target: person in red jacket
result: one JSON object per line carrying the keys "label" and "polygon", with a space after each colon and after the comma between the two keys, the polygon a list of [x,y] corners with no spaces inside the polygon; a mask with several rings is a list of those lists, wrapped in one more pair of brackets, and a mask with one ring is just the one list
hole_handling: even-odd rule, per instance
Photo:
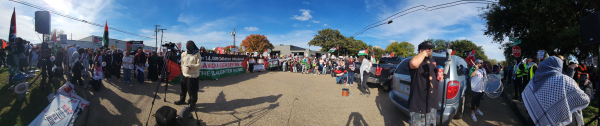
{"label": "person in red jacket", "polygon": [[347,73],[347,71],[342,69],[339,68],[341,67],[337,67],[335,71],[334,71],[336,74],[336,83],[339,84],[343,84],[344,79],[349,75],[345,74]]}

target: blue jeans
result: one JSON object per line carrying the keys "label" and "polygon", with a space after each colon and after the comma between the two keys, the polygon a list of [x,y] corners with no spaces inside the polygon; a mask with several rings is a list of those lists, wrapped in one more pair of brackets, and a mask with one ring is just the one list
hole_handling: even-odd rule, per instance
{"label": "blue jeans", "polygon": [[344,74],[343,76],[337,77],[336,78],[336,82],[338,82],[342,81],[343,83],[343,79],[347,77],[348,74]]}
{"label": "blue jeans", "polygon": [[326,74],[327,70],[326,68],[322,67],[321,66],[322,70],[322,74]]}
{"label": "blue jeans", "polygon": [[143,85],[144,79],[144,75],[145,75],[143,71],[138,70],[137,74],[137,78],[138,82],[142,83]]}
{"label": "blue jeans", "polygon": [[348,82],[349,84],[353,84],[354,74],[354,72],[348,72]]}
{"label": "blue jeans", "polygon": [[131,77],[131,69],[122,68],[124,73],[124,74],[123,77],[124,75],[123,81],[130,81]]}

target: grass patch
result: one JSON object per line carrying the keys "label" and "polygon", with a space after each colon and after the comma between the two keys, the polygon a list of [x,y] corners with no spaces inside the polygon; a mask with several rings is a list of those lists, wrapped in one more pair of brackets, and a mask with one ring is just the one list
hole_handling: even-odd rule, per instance
{"label": "grass patch", "polygon": [[[598,104],[599,97],[595,97],[590,103],[587,108],[583,109],[583,113],[582,114],[584,118],[584,122],[587,123],[595,117],[598,113],[599,109],[597,107],[599,103]],[[590,126],[597,126],[598,120],[596,120],[589,125]]]}
{"label": "grass patch", "polygon": [[[29,87],[29,94],[27,94],[25,99],[21,101],[17,101],[16,96],[13,90],[8,89],[13,85],[17,84],[13,82],[7,85],[8,79],[8,73],[9,73],[7,68],[0,68],[0,124],[8,126],[18,126],[27,125],[37,117],[49,103],[46,97],[48,93],[51,93],[58,89],[66,80],[51,80],[52,86],[48,86],[47,92],[42,92],[39,87],[40,86],[41,76]],[[36,78],[32,77],[26,81],[31,82]],[[36,72],[36,77],[39,75],[40,72]]]}

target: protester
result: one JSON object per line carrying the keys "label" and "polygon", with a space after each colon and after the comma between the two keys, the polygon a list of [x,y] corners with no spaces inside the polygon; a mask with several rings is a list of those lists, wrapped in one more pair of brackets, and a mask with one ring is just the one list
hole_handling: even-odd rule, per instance
{"label": "protester", "polygon": [[138,83],[144,84],[144,71],[145,65],[147,61],[147,58],[145,54],[142,50],[143,49],[139,48],[135,56],[134,63],[136,67],[136,71]]}
{"label": "protester", "polygon": [[473,66],[470,70],[469,73],[470,78],[471,76],[471,89],[473,92],[473,96],[471,102],[471,116],[474,122],[477,122],[477,117],[476,119],[475,113],[479,114],[479,115],[483,116],[483,113],[481,112],[479,107],[481,99],[484,93],[483,92],[484,86],[483,88],[484,79],[483,79],[487,74],[486,70],[482,68],[482,63],[484,63],[480,60],[476,60]]}
{"label": "protester", "polygon": [[353,84],[355,67],[354,59],[350,58],[346,64],[346,69],[348,72],[347,82],[346,86],[351,86],[352,88]]}
{"label": "protester", "polygon": [[[37,48],[33,48],[30,55],[31,56],[30,65],[28,66],[31,66],[35,69],[37,66],[37,59],[39,58],[38,56],[38,52],[40,51],[36,51],[39,49]],[[29,67],[26,69],[30,69]]]}
{"label": "protester", "polygon": [[118,68],[121,68],[123,56],[123,53],[119,50],[121,49],[117,49],[112,55],[111,72],[113,76],[114,74],[117,79],[120,79],[121,75],[121,70]]}
{"label": "protester", "polygon": [[151,80],[152,81],[157,81],[158,79],[158,63],[160,58],[158,56],[156,52],[152,52],[151,56],[148,58],[148,62],[149,66],[148,69],[148,73],[147,78]]}
{"label": "protester", "polygon": [[198,78],[199,74],[199,70],[201,66],[201,56],[198,48],[193,41],[189,40],[186,44],[187,51],[183,53],[181,57],[182,57],[181,64],[183,77],[182,77],[180,86],[182,91],[180,94],[180,100],[175,102],[175,104],[179,105],[181,104],[185,104],[184,100],[186,99],[186,93],[190,94],[190,99],[188,100],[189,106],[193,109],[195,109],[195,106],[198,98],[199,82]]}
{"label": "protester", "polygon": [[129,52],[127,51],[125,51],[125,55],[122,60],[123,62],[122,68],[123,70],[124,75],[123,82],[128,83],[130,82],[131,76],[131,71],[133,67],[133,57],[131,57]]}
{"label": "protester", "polygon": [[107,80],[111,80],[112,63],[113,59],[112,55],[111,54],[110,50],[106,50],[103,55],[103,67],[104,79]]}
{"label": "protester", "polygon": [[[516,74],[512,75],[516,77],[514,81],[515,83],[515,100],[523,101],[522,100],[521,93],[522,93],[524,85],[528,82],[525,82],[525,78],[527,78],[529,74],[528,74],[529,72],[525,70],[528,70],[526,66],[527,65],[526,62],[524,63],[520,63],[516,66],[515,67],[515,73]],[[519,58],[518,61],[521,61]]]}
{"label": "protester", "polygon": [[370,94],[370,91],[367,84],[367,80],[370,74],[370,71],[369,71],[372,66],[372,63],[367,59],[363,56],[362,55],[359,59],[359,61],[363,61],[362,62],[360,70],[361,83],[359,87],[363,88],[362,89],[360,95],[366,94],[367,96],[367,98]]}
{"label": "protester", "polygon": [[[82,71],[84,68],[80,60],[81,55],[79,54],[83,54],[84,49],[79,49],[79,51],[74,53],[72,57],[70,58],[73,59],[69,62],[71,62],[70,66],[72,66],[70,70],[73,75],[71,78],[70,82],[73,84],[77,84],[82,88],[84,88],[84,83],[81,77],[82,73]],[[74,65],[71,65],[72,64]]]}
{"label": "protester", "polygon": [[[432,64],[436,61],[432,58],[433,46],[432,42],[426,41],[418,45],[418,49],[419,53],[411,59],[409,63],[411,78],[411,85],[408,104],[409,103],[410,120],[409,124],[417,126],[424,125],[436,125],[436,112],[439,107],[437,98],[438,94],[438,84],[436,68],[434,64]],[[364,67],[365,62],[369,62],[363,58],[363,65],[360,67]]]}
{"label": "protester", "polygon": [[583,121],[582,110],[588,106],[590,102],[590,98],[585,94],[583,90],[579,89],[575,80],[566,75],[562,74],[562,62],[560,58],[554,56],[550,56],[539,64],[539,69],[534,77],[526,87],[522,94],[522,97],[526,108],[533,122],[537,125],[544,125],[542,126],[551,125],[553,126],[558,125],[566,125],[574,122],[578,125],[583,125]]}

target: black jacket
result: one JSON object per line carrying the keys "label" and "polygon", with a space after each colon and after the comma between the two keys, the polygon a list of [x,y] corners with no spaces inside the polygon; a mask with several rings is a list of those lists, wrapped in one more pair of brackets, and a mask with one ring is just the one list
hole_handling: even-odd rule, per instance
{"label": "black jacket", "polygon": [[112,64],[114,66],[120,66],[122,65],[122,61],[123,55],[120,53],[116,53],[118,54],[114,54],[112,55],[113,59]]}

